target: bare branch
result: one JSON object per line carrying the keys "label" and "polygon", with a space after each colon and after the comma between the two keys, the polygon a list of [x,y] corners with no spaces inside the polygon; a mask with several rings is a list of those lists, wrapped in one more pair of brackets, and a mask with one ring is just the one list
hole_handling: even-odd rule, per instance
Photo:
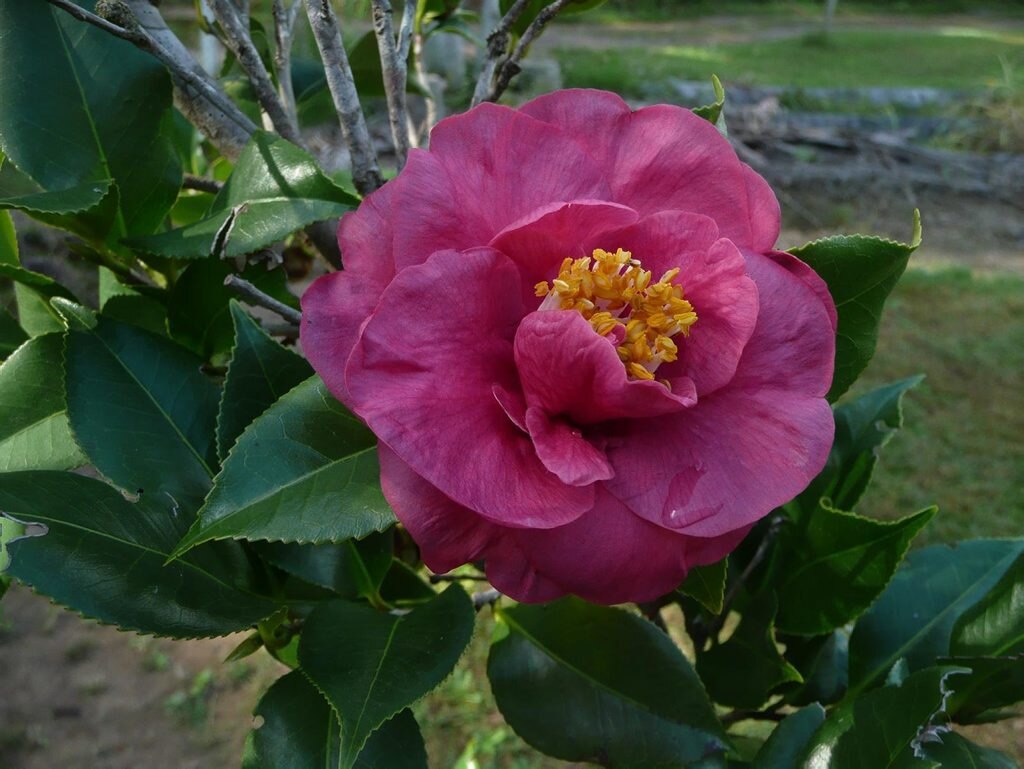
{"label": "bare branch", "polygon": [[[405,164],[409,149],[408,126],[405,90],[407,79],[407,61],[400,56],[394,32],[393,21],[393,10],[389,0],[372,0],[372,14],[374,30],[377,41],[382,68],[384,87],[388,110],[389,120],[396,158],[397,169],[401,170]],[[407,2],[405,6],[410,7],[412,3]]]}
{"label": "bare branch", "polygon": [[496,101],[504,92],[513,78],[522,70],[519,63],[525,55],[531,43],[542,33],[544,29],[572,0],[557,0],[544,8],[531,23],[518,42],[514,50],[501,64],[497,71],[493,85],[486,99],[488,101]]}
{"label": "bare branch", "polygon": [[383,182],[355,85],[351,68],[342,41],[340,26],[329,0],[305,0],[307,14],[322,58],[327,79],[341,127],[352,161],[353,182],[360,193],[365,195],[379,188]]}
{"label": "bare branch", "polygon": [[115,36],[128,41],[144,50],[148,50],[149,40],[137,30],[120,26],[77,5],[69,0],[47,0],[50,4],[63,10],[75,18],[97,27]]}
{"label": "bare branch", "polygon": [[414,71],[418,82],[423,90],[426,110],[425,122],[422,143],[424,147],[429,140],[429,132],[442,116],[441,110],[432,90],[423,61],[424,55],[424,35],[418,31],[413,34]]}
{"label": "bare branch", "polygon": [[293,325],[299,325],[301,321],[301,313],[285,304],[277,300],[263,292],[250,282],[233,274],[229,274],[224,281],[224,285],[237,293],[247,302],[262,307],[275,313]]}
{"label": "bare branch", "polygon": [[487,39],[487,55],[482,67],[474,91],[472,107],[484,101],[492,100],[489,96],[493,89],[492,87],[499,64],[506,55],[509,43],[511,28],[525,10],[531,0],[517,0],[499,22],[498,26],[491,32]]}
{"label": "bare branch", "polygon": [[407,62],[409,56],[411,41],[414,29],[417,3],[407,2],[404,6],[402,19],[400,25],[398,37],[398,56],[402,62]]}
{"label": "bare branch", "polygon": [[224,184],[215,180],[186,173],[183,178],[182,188],[189,189],[215,194],[219,193]]}
{"label": "bare branch", "polygon": [[297,126],[298,124],[296,103],[291,76],[291,52],[294,28],[299,8],[299,0],[293,0],[286,7],[286,0],[273,0],[273,14],[275,30],[275,49],[274,62],[281,100],[290,120]]}
{"label": "bare branch", "polygon": [[229,0],[208,0],[209,5],[225,33],[225,42],[234,54],[256,92],[257,98],[279,134],[287,140],[301,145],[301,140],[296,123],[287,113],[275,89],[269,74],[258,52],[253,44],[248,30],[240,18],[238,12]]}

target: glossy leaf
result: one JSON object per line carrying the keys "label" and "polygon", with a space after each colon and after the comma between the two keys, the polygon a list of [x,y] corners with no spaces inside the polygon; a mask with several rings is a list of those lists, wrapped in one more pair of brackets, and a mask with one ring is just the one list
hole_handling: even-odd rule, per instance
{"label": "glossy leaf", "polygon": [[160,302],[150,297],[136,294],[123,294],[110,297],[102,306],[102,315],[113,320],[126,324],[136,326],[157,335],[166,337],[168,333],[167,328],[167,308]]}
{"label": "glossy leaf", "polygon": [[14,317],[4,309],[0,307],[0,360],[6,359],[10,355],[29,338],[27,334]]}
{"label": "glossy leaf", "polygon": [[814,511],[823,497],[829,499],[832,507],[841,510],[853,510],[867,487],[879,457],[880,450],[903,424],[902,399],[905,393],[920,382],[924,377],[915,376],[879,387],[851,401],[846,401],[834,409],[835,439],[825,467],[796,501],[802,510]]}
{"label": "glossy leaf", "polygon": [[[234,343],[234,329],[230,311],[230,303],[238,295],[224,285],[225,278],[234,272],[228,262],[213,258],[207,258],[191,263],[179,276],[168,298],[168,327],[172,337],[205,359],[223,362]],[[286,274],[283,269],[267,270],[263,265],[253,265],[241,273],[241,277],[252,283],[263,292],[287,304],[298,307],[298,299],[288,291]]]}
{"label": "glossy leaf", "polygon": [[92,329],[76,323],[68,333],[66,355],[68,414],[78,444],[101,473],[128,492],[169,497],[190,510],[196,510],[210,487],[216,460],[214,445],[214,426],[218,397],[217,387],[200,372],[200,359],[166,339],[138,328],[100,317]]}
{"label": "glossy leaf", "polygon": [[[263,724],[253,732],[253,751],[260,769],[337,769],[341,764],[341,739],[339,723],[328,702],[300,671],[295,671],[281,678],[267,691],[256,708],[255,715],[263,718]],[[410,710],[403,710],[373,733],[355,764],[355,769],[427,769],[425,748],[415,719]]]}
{"label": "glossy leaf", "polygon": [[434,600],[401,616],[382,613],[363,605],[341,601],[323,603],[308,618],[300,641],[299,658],[302,669],[330,702],[339,716],[342,726],[341,769],[352,767],[368,736],[382,724],[438,685],[452,670],[472,636],[475,615],[469,598],[459,586],[453,585]]}
{"label": "glossy leaf", "polygon": [[719,562],[705,566],[699,566],[690,570],[679,590],[697,601],[712,614],[719,614],[723,607],[728,566],[728,558],[724,558]]}
{"label": "glossy leaf", "polygon": [[362,596],[377,595],[384,579],[392,565],[392,531],[378,534],[372,534],[361,540],[350,539],[338,544],[312,545],[273,542],[261,545],[260,552],[270,563],[310,583],[332,591],[345,598],[356,598]]}
{"label": "glossy leaf", "polygon": [[68,420],[62,372],[64,343],[61,335],[52,334],[38,337],[27,342],[0,366],[0,472],[31,469],[65,470],[85,464],[86,460],[73,438]]}
{"label": "glossy leaf", "polygon": [[701,683],[692,668],[667,635],[642,618],[622,610],[591,605],[572,597],[545,605],[522,605],[498,610],[499,630],[488,660],[488,674],[499,709],[515,732],[540,751],[567,761],[595,761],[607,767],[657,769],[685,765],[724,750],[725,735]]}
{"label": "glossy leaf", "polygon": [[804,684],[786,695],[786,702],[796,705],[805,705],[816,702],[827,705],[837,702],[845,694],[848,682],[849,648],[849,630],[842,628],[830,634],[812,637],[784,636],[779,639],[786,647],[786,658],[800,673],[804,680]]}
{"label": "glossy leaf", "polygon": [[963,613],[954,625],[949,654],[956,656],[997,656],[1024,653],[1024,555],[1020,555],[1002,576],[997,584],[978,602]]}
{"label": "glossy leaf", "polygon": [[980,746],[955,733],[949,732],[941,735],[938,741],[928,743],[922,746],[924,754],[945,769],[1015,769],[1020,766],[1011,758],[1000,751]]}
{"label": "glossy leaf", "polygon": [[178,549],[180,553],[204,541],[227,538],[314,543],[339,542],[388,528],[395,520],[380,490],[375,437],[365,426],[332,397],[319,377],[313,377],[286,394],[243,432],[226,460],[196,524]]}
{"label": "glossy leaf", "polygon": [[825,719],[825,710],[819,704],[811,704],[787,716],[776,728],[770,737],[752,761],[752,769],[791,769],[798,766],[801,758],[806,754],[813,736]]}
{"label": "glossy leaf", "polygon": [[316,221],[337,217],[358,204],[358,200],[329,179],[306,151],[273,134],[257,131],[241,154],[229,179],[215,199],[206,217],[196,223],[160,234],[128,241],[129,245],[142,251],[160,256],[182,258],[202,258],[210,255],[236,257],[259,250]]}
{"label": "glossy leaf", "polygon": [[773,626],[777,602],[772,594],[752,597],[738,626],[726,642],[698,654],[696,668],[711,697],[716,703],[737,708],[755,709],[764,703],[784,684],[803,683],[799,672],[783,658],[774,639]]}
{"label": "glossy leaf", "polygon": [[133,503],[109,485],[81,475],[51,471],[28,471],[0,474],[0,510],[21,521],[42,524],[49,530],[44,536],[19,539],[9,544],[12,575],[50,598],[86,616],[130,630],[173,637],[200,637],[222,635],[244,629],[276,610],[275,603],[235,586],[245,572],[244,561],[227,559],[222,552],[207,551],[163,565],[189,518],[166,499],[147,497]]}
{"label": "glossy leaf", "polygon": [[879,521],[834,509],[822,501],[818,509],[787,529],[781,539],[779,555],[781,562],[777,584],[780,606],[777,622],[780,631],[794,634],[811,635],[824,634],[844,625],[863,613],[882,592],[892,578],[915,536],[934,516],[937,508],[930,508],[896,521]]}
{"label": "glossy leaf", "polygon": [[994,720],[999,720],[1007,715],[1003,709],[1015,706],[1024,699],[1024,654],[1003,657],[978,657],[962,656],[940,659],[941,663],[962,666],[971,670],[970,675],[958,676],[952,683],[954,692],[949,705],[949,713],[957,723],[983,723]]}
{"label": "glossy leaf", "polygon": [[936,658],[948,655],[954,624],[965,611],[984,597],[1013,565],[1024,550],[1024,540],[975,540],[960,543],[955,546],[939,545],[911,552],[887,588],[872,607],[858,621],[850,638],[850,689],[852,695],[880,682],[896,661],[905,657],[911,672],[934,665]]}
{"label": "glossy leaf", "polygon": [[51,299],[58,297],[74,299],[73,295],[65,288],[48,276],[27,269],[19,265],[0,262],[0,278],[8,278],[14,282],[20,326],[31,336],[35,336],[63,331],[63,324],[59,315],[50,303]]}
{"label": "glossy leaf", "polygon": [[[945,725],[944,704],[950,682],[963,671],[956,668],[939,668],[933,667],[911,674],[899,685],[885,686],[863,694],[852,703],[852,716],[847,727],[834,743],[818,743],[810,752],[805,767],[827,767],[831,769],[896,769],[927,769],[938,766],[935,762],[918,759],[916,750],[924,731]],[[827,762],[821,760],[829,755]]]}
{"label": "glossy leaf", "polygon": [[422,579],[418,573],[402,561],[395,558],[392,563],[380,586],[380,595],[389,604],[401,607],[414,606],[432,600],[436,591]]}
{"label": "glossy leaf", "polygon": [[172,90],[169,74],[157,60],[132,46],[45,3],[7,2],[0,9],[0,103],[0,146],[13,163],[47,192],[64,192],[113,178],[119,190],[118,203],[112,222],[114,235],[149,234],[160,225],[180,186],[181,169],[169,140],[161,132],[161,122],[171,108]]}
{"label": "glossy leaf", "polygon": [[910,244],[864,236],[835,236],[814,241],[791,251],[815,270],[828,285],[838,312],[838,321],[835,374],[828,397],[831,402],[837,400],[859,376],[874,355],[882,309],[886,299],[905,269],[910,256],[920,244],[920,216],[915,212],[913,237]]}
{"label": "glossy leaf", "polygon": [[245,428],[283,395],[313,374],[312,368],[304,358],[270,338],[236,301],[230,302],[230,312],[234,330],[235,345],[225,380],[217,423],[218,454],[223,459]]}

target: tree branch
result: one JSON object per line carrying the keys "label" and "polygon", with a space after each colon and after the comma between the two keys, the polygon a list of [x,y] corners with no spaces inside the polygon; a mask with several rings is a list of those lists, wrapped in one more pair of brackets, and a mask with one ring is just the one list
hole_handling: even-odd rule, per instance
{"label": "tree branch", "polygon": [[329,0],[305,0],[307,13],[323,62],[327,80],[352,163],[353,182],[360,193],[366,195],[382,186],[383,182],[364,116],[362,111],[351,68],[343,45],[339,24]]}
{"label": "tree branch", "polygon": [[489,95],[493,90],[492,86],[498,66],[506,54],[508,48],[511,28],[525,10],[531,0],[516,0],[487,39],[487,54],[475,87],[471,106],[490,100]]}
{"label": "tree branch", "polygon": [[274,63],[281,100],[290,121],[298,126],[297,110],[291,75],[291,54],[293,35],[300,0],[291,0],[291,4],[286,7],[285,0],[273,0],[273,13],[275,32],[275,46]]}
{"label": "tree branch", "polygon": [[183,177],[182,188],[189,189],[215,194],[219,193],[223,186],[221,182],[211,179],[186,173]]}
{"label": "tree branch", "polygon": [[518,42],[512,53],[503,60],[498,70],[492,87],[485,101],[495,101],[504,93],[511,81],[521,70],[519,63],[525,55],[531,43],[542,33],[544,29],[561,11],[571,0],[557,0],[544,8],[531,23]]}
{"label": "tree branch", "polygon": [[248,30],[243,24],[236,9],[229,0],[206,0],[225,33],[225,42],[231,50],[253,86],[260,104],[269,117],[275,129],[282,137],[298,145],[302,144],[296,123],[287,112],[278,95],[268,72],[258,52],[253,44]]}
{"label": "tree branch", "polygon": [[298,326],[301,322],[301,313],[285,304],[277,300],[263,292],[250,282],[233,274],[229,274],[224,281],[224,285],[237,293],[245,300],[250,303],[264,308],[273,312],[292,324]]}
{"label": "tree branch", "polygon": [[[400,56],[393,25],[393,10],[389,0],[372,0],[372,15],[374,31],[377,40],[390,126],[398,171],[404,167],[409,150],[408,123],[406,102],[407,62]],[[406,7],[412,7],[413,3],[407,2]]]}

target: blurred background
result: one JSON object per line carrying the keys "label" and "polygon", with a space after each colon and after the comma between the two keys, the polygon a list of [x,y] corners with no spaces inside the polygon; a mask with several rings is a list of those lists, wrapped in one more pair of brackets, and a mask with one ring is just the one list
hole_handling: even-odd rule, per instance
{"label": "blurred background", "polygon": [[[936,502],[941,512],[915,545],[978,537],[1024,535],[1024,143],[1024,0],[907,0],[900,2],[845,0],[612,0],[587,13],[561,18],[536,44],[506,102],[513,104],[558,87],[590,87],[614,90],[638,106],[659,101],[691,106],[713,102],[712,73],[726,85],[728,134],[741,157],[765,176],[779,195],[785,223],[780,248],[793,247],[826,233],[859,232],[909,239],[914,208],[921,209],[925,240],[885,312],[877,356],[853,394],[923,371],[928,378],[907,396],[904,428],[889,445],[860,513],[885,518],[902,516]],[[0,769],[129,769],[183,769],[236,766],[257,696],[277,674],[265,656],[220,665],[238,639],[180,643],[131,636],[88,623],[16,587],[0,605],[0,656],[5,670],[0,701]],[[476,642],[445,685],[416,707],[436,769],[527,769],[571,766],[533,753],[504,725],[493,704],[484,673],[489,620],[481,619]],[[467,107],[480,24],[469,17],[431,40],[425,55],[431,89],[449,114]],[[344,177],[345,163],[329,98],[312,78],[300,93],[300,111],[325,168]],[[17,222],[27,268],[73,274],[77,268],[62,236],[21,217]],[[160,8],[210,69],[218,68],[223,54],[194,21],[198,0],[164,0]],[[973,738],[1024,759],[1024,719],[977,730]],[[369,28],[367,1],[338,2],[353,49]],[[371,127],[384,150],[388,135],[383,102],[370,97]],[[315,49],[301,20],[295,57],[311,57]],[[269,0],[252,0],[254,18],[269,17]],[[495,12],[490,0],[469,5],[484,18]],[[89,274],[75,278],[88,296]]]}

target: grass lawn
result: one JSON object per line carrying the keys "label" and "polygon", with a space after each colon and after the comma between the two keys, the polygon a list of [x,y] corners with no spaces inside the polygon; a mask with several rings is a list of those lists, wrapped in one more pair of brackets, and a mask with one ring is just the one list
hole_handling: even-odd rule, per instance
{"label": "grass lawn", "polygon": [[1024,34],[1001,33],[972,27],[947,27],[935,29],[848,29],[836,31],[828,42],[812,37],[706,45],[669,45],[646,48],[625,48],[612,45],[601,50],[558,49],[555,54],[561,65],[566,86],[602,88],[641,98],[652,98],[666,91],[665,79],[706,80],[715,73],[725,82],[800,87],[922,86],[969,90],[994,85],[1003,78],[1000,56],[1019,71],[1024,69]]}

